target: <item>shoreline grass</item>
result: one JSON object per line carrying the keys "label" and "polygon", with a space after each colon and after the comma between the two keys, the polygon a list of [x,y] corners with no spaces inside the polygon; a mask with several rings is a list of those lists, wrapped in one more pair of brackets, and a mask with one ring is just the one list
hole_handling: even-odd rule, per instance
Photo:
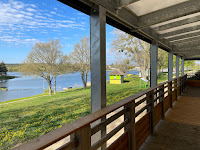
{"label": "shoreline grass", "polygon": [[0,102],[0,106],[2,104],[6,104],[19,101],[23,101],[29,99],[31,99],[44,96],[48,96],[48,94],[44,93],[42,94],[40,94],[28,97],[16,99],[6,101]]}
{"label": "shoreline grass", "polygon": [[4,87],[1,87],[0,90],[4,91],[8,91],[8,89]]}
{"label": "shoreline grass", "polygon": [[[13,148],[17,144],[26,142],[43,135],[51,131],[61,127],[66,124],[70,123],[78,119],[91,113],[91,88],[90,87],[86,88],[81,88],[66,90],[68,91],[58,92],[57,94],[50,96],[40,94],[35,96],[29,97],[33,99],[25,101],[27,98],[17,99],[5,102],[0,103],[0,143],[1,150],[5,150]],[[135,75],[130,77],[124,79],[130,81],[119,85],[113,85],[107,84],[106,87],[107,101],[107,105],[110,105],[125,98],[135,94],[144,90],[146,88],[139,88],[139,76]],[[5,103],[7,105],[1,105]],[[164,80],[164,77],[161,79]]]}

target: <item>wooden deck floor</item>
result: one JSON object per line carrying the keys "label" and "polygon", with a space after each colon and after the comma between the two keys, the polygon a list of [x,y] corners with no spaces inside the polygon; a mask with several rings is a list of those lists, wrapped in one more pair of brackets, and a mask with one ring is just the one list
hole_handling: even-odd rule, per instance
{"label": "wooden deck floor", "polygon": [[159,124],[157,126],[155,130],[155,135],[149,137],[141,147],[140,150],[200,150],[200,88],[194,88],[188,87],[186,91],[178,99],[173,105],[173,108],[168,110],[165,120],[161,120]]}

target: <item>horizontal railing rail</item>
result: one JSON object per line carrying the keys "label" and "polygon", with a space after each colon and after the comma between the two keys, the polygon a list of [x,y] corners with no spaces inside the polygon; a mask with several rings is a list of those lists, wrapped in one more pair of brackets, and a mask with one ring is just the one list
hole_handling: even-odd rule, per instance
{"label": "horizontal railing rail", "polygon": [[[38,149],[38,150],[48,148],[69,136],[68,141],[65,141],[64,144],[58,144],[56,149],[63,150],[73,149],[92,150],[98,149],[100,147],[103,149],[138,149],[141,145],[146,139],[149,135],[154,134],[154,129],[160,120],[165,118],[165,114],[167,110],[173,106],[172,104],[183,91],[186,87],[187,79],[187,74],[178,78],[173,79],[157,85],[134,95],[117,102],[98,111],[88,115],[73,122],[46,134],[29,142],[23,144],[13,149],[16,150],[33,150]],[[100,134],[106,127],[107,129],[106,134],[102,134],[98,140],[93,141],[93,136]],[[117,121],[119,122],[113,127],[109,127]],[[118,138],[114,138],[119,134]]]}

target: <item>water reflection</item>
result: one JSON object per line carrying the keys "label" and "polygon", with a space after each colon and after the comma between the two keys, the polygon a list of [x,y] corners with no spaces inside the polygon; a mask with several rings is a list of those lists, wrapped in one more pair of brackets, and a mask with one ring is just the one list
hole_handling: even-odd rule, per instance
{"label": "water reflection", "polygon": [[3,88],[7,88],[8,86],[8,81],[6,80],[0,80],[0,87]]}

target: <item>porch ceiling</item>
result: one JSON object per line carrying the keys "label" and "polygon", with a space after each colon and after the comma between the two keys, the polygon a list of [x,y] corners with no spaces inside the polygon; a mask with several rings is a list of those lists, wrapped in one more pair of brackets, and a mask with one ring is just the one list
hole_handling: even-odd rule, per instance
{"label": "porch ceiling", "polygon": [[167,51],[172,52],[186,59],[200,59],[200,41],[200,1],[198,0],[139,0],[58,0],[64,3],[89,15],[91,9],[95,9],[95,5],[100,5],[107,9],[107,23],[126,32],[135,36],[148,42],[152,42],[157,41],[160,47]]}

